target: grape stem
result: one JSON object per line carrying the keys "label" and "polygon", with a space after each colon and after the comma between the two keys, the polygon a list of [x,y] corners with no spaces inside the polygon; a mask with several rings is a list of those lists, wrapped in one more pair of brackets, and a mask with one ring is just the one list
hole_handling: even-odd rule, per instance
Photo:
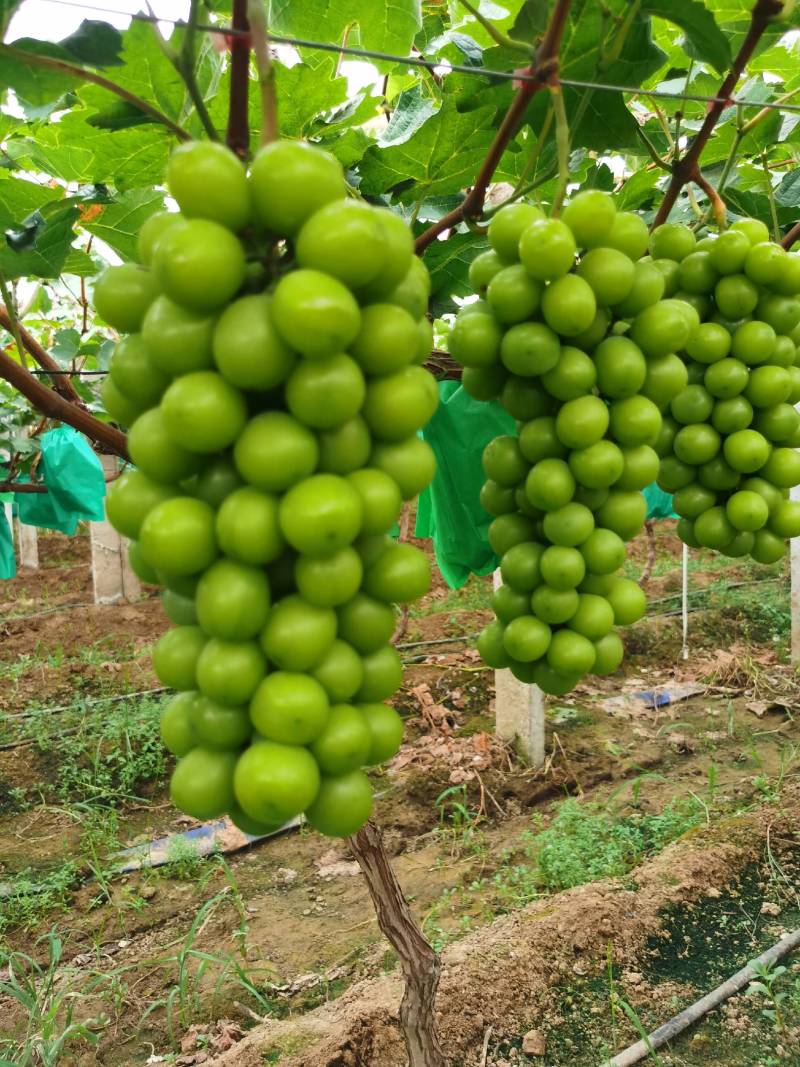
{"label": "grape stem", "polygon": [[555,121],[555,135],[558,164],[558,178],[552,204],[552,217],[558,217],[566,195],[569,177],[570,138],[569,127],[564,98],[563,90],[556,77],[555,84],[550,85],[550,91],[554,109]]}
{"label": "grape stem", "polygon": [[248,0],[233,0],[232,19],[232,28],[237,31],[229,39],[231,54],[229,112],[226,136],[226,143],[240,158],[246,158],[249,153],[249,129],[248,108],[250,29],[247,14]]}
{"label": "grape stem", "polygon": [[26,351],[31,355],[38,366],[43,370],[56,373],[52,387],[69,402],[83,406],[81,399],[67,375],[62,372],[58,364],[23,326],[12,312],[13,305],[5,288],[5,279],[2,279],[2,291],[5,304],[0,304],[0,325],[14,337],[21,359]]}
{"label": "grape stem", "polygon": [[176,58],[174,65],[184,83],[198,118],[209,138],[214,141],[219,140],[219,136],[212,122],[196,78],[196,38],[199,15],[199,0],[191,0],[190,8],[180,52]]}
{"label": "grape stem", "polygon": [[725,203],[717,189],[713,185],[702,173],[699,169],[693,179],[694,183],[698,185],[706,195],[716,222],[720,230],[727,228],[727,211]]}
{"label": "grape stem", "polygon": [[0,377],[9,382],[13,387],[30,401],[32,406],[48,418],[63,422],[73,427],[104,448],[108,452],[127,460],[126,437],[122,431],[99,420],[83,407],[40,382],[37,377],[5,353],[0,350]]}
{"label": "grape stem", "polygon": [[279,136],[278,117],[278,108],[275,81],[275,73],[270,50],[268,26],[266,18],[266,10],[262,0],[248,0],[247,13],[250,26],[253,51],[260,84],[262,120],[261,143],[266,144],[277,140]]}
{"label": "grape stem", "polygon": [[434,223],[416,239],[415,251],[420,254],[442,234],[467,218],[478,216],[482,213],[488,188],[493,176],[508,145],[520,126],[529,103],[534,94],[544,88],[552,88],[558,85],[559,52],[572,0],[556,0],[546,31],[533,61],[524,73],[527,80],[520,85],[492,142],[473,186],[459,205]]}
{"label": "grape stem", "polygon": [[787,250],[791,249],[796,242],[800,239],[800,222],[798,222],[786,233],[781,242],[783,248]]}
{"label": "grape stem", "polygon": [[667,220],[681,190],[691,182],[700,183],[699,159],[724,109],[729,103],[738,82],[759,41],[773,17],[782,11],[782,0],[756,0],[751,13],[750,26],[742,44],[714,100],[709,106],[704,122],[683,156],[674,160],[672,164],[672,177],[653,223],[654,228]]}
{"label": "grape stem", "polygon": [[21,483],[13,481],[4,481],[0,482],[0,493],[10,492],[28,494],[42,494],[48,491],[47,486],[40,484]]}

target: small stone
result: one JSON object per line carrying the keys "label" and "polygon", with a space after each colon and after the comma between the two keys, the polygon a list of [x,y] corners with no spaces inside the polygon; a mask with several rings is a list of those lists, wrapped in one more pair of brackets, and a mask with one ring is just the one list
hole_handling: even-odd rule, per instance
{"label": "small stone", "polygon": [[156,888],[151,885],[145,885],[140,888],[139,893],[142,898],[146,900],[150,900],[154,898],[156,894]]}
{"label": "small stone", "polygon": [[522,1050],[526,1055],[531,1056],[543,1057],[545,1055],[546,1043],[546,1038],[544,1032],[540,1030],[534,1029],[529,1031],[524,1035],[522,1043]]}
{"label": "small stone", "polygon": [[289,885],[295,882],[298,877],[298,872],[291,868],[279,868],[276,873],[276,877],[279,882],[285,885]]}
{"label": "small stone", "polygon": [[781,914],[781,908],[777,903],[764,901],[762,904],[759,912],[764,915],[777,916]]}
{"label": "small stone", "polygon": [[311,915],[311,909],[305,909],[301,912],[303,916],[307,916]]}

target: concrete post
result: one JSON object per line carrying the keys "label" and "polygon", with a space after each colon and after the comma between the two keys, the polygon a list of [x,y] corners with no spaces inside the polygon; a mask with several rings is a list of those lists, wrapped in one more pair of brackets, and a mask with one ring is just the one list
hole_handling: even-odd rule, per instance
{"label": "concrete post", "polygon": [[12,542],[15,536],[15,522],[13,518],[12,505],[11,501],[4,501],[2,506],[4,510],[5,516],[11,531]]}
{"label": "concrete post", "polygon": [[[545,759],[545,718],[543,693],[538,686],[525,684],[517,680],[509,669],[495,670],[495,698],[496,734],[506,740],[517,740],[520,750],[533,768],[542,766]],[[499,569],[493,575],[494,588],[502,584]]]}
{"label": "concrete post", "polygon": [[20,567],[37,570],[39,566],[38,545],[38,532],[36,527],[16,521],[16,532],[18,544]]}
{"label": "concrete post", "polygon": [[[90,523],[90,531],[92,562],[92,573],[95,604],[113,603],[120,600],[134,600],[140,596],[141,590],[139,580],[131,569],[128,561],[127,542],[107,521]],[[103,455],[100,457],[105,475],[116,473],[118,462],[117,457]]]}

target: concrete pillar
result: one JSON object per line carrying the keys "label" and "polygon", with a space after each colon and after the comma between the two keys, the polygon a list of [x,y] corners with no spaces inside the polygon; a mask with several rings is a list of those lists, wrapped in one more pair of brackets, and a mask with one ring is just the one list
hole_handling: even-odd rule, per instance
{"label": "concrete pillar", "polygon": [[13,518],[12,505],[11,501],[4,501],[2,506],[3,506],[6,519],[11,532],[12,542],[15,538],[15,522]]}
{"label": "concrete pillar", "polygon": [[[107,521],[90,523],[90,530],[94,600],[98,604],[113,603],[120,600],[134,600],[140,596],[141,590],[139,580],[131,569],[128,561],[127,542]],[[115,457],[102,455],[100,458],[105,475],[116,473],[119,460]]]}
{"label": "concrete pillar", "polygon": [[38,545],[38,532],[36,526],[16,522],[16,533],[18,545],[20,567],[36,570],[39,568]]}
{"label": "concrete pillar", "polygon": [[[544,696],[538,686],[525,684],[517,680],[509,669],[495,670],[495,699],[496,735],[508,741],[516,740],[520,750],[533,768],[542,766],[545,759],[545,725]],[[494,572],[493,580],[495,588],[502,583],[499,570]]]}

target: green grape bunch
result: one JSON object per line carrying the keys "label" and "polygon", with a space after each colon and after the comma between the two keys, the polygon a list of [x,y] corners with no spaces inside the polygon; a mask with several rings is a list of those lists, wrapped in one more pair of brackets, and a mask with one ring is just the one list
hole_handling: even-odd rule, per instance
{"label": "green grape bunch", "polygon": [[611,195],[586,190],[567,204],[560,218],[549,218],[536,206],[520,202],[500,209],[488,225],[489,249],[471,263],[470,280],[478,298],[461,309],[449,337],[449,352],[463,367],[463,387],[477,400],[498,400],[517,421],[517,434],[497,437],[484,449],[483,464],[487,479],[480,494],[483,507],[492,517],[488,539],[499,557],[502,582],[492,596],[496,619],[482,633],[477,644],[485,662],[557,696],[570,691],[585,674],[613,674],[623,659],[623,644],[616,628],[636,622],[646,611],[646,599],[638,584],[620,574],[626,558],[626,545],[644,525],[648,509],[642,490],[658,478],[663,409],[686,383],[686,368],[679,355],[697,326],[697,313],[688,303],[667,296],[665,274],[659,261],[647,256],[649,237],[645,223],[636,214],[618,211]]}
{"label": "green grape bunch", "polygon": [[168,163],[167,186],[181,210],[151,216],[139,232],[139,262],[111,267],[97,280],[94,296],[98,313],[122,335],[112,357],[103,399],[111,417],[127,427],[131,468],[111,486],[107,503],[109,521],[130,540],[130,563],[143,580],[160,584],[164,610],[174,624],[153,649],[154,669],[164,685],[178,691],[162,713],[164,745],[179,759],[170,784],[175,805],[199,820],[227,815],[247,834],[266,833],[301,813],[323,835],[349,836],[368,820],[374,798],[365,769],[391,759],[402,741],[402,719],[387,702],[402,684],[402,665],[394,645],[395,607],[425,595],[432,579],[426,554],[389,536],[403,505],[432,481],[435,463],[431,449],[417,434],[438,405],[436,381],[423,366],[431,349],[428,271],[414,255],[410,228],[391,211],[348,196],[342,169],[333,156],[305,142],[278,141],[260,148],[249,169],[223,145],[199,141],[178,147]]}
{"label": "green grape bunch", "polygon": [[750,557],[761,564],[777,563],[787,552],[786,540],[800,534],[800,503],[789,499],[791,488],[800,483],[800,414],[796,409],[800,394],[800,259],[770,240],[766,225],[756,219],[741,219],[719,235],[699,239],[686,227],[668,223],[655,229],[650,250],[664,273],[668,291],[696,309],[698,325],[680,354],[685,367],[685,385],[669,402],[658,447],[661,457],[659,485],[673,495],[673,508],[680,517],[677,533],[688,546],[715,549],[730,558]]}

